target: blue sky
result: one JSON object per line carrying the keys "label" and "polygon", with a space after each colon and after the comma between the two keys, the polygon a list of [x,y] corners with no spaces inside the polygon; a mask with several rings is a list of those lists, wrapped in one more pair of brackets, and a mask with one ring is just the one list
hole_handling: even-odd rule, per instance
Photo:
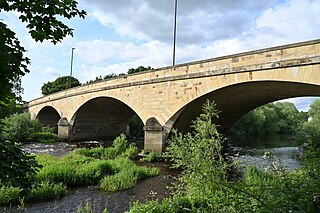
{"label": "blue sky", "polygon": [[[73,76],[77,78],[83,83],[101,75],[103,76],[110,73],[126,73],[128,69],[142,65],[156,68],[172,64],[172,40],[174,0],[79,0],[79,8],[86,10],[88,14],[85,20],[78,18],[64,21],[74,29],[74,37],[66,37],[62,43],[55,45],[48,42],[38,43],[32,40],[25,27],[19,20],[17,13],[0,13],[0,18],[14,30],[22,44],[28,51],[27,56],[31,59],[30,72],[21,80],[24,91],[23,98],[28,101],[41,96],[41,86],[46,82],[55,80],[59,76],[69,75],[70,67],[71,49],[75,47],[74,55]],[[176,63],[182,63],[262,48],[314,39],[318,39],[320,35],[320,21],[319,17],[320,9],[320,0],[200,0],[178,0],[177,42]],[[306,110],[313,99],[309,98],[290,99],[301,110]]]}

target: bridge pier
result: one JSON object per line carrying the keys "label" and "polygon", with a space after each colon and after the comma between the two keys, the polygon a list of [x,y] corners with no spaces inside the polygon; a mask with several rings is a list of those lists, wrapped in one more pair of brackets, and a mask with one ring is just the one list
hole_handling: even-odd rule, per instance
{"label": "bridge pier", "polygon": [[69,128],[70,126],[68,121],[67,118],[64,117],[60,119],[57,124],[58,126],[58,136],[61,138],[66,139],[70,139],[70,128]]}
{"label": "bridge pier", "polygon": [[164,129],[158,121],[153,117],[146,121],[146,123],[144,127],[144,133],[145,131],[144,138],[144,151],[148,152],[149,151],[153,151],[160,152],[164,151],[165,145],[165,138]]}

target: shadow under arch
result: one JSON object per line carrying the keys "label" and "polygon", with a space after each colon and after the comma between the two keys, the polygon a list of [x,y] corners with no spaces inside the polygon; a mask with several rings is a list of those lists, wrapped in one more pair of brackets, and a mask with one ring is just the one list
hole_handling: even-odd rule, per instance
{"label": "shadow under arch", "polygon": [[320,86],[311,84],[279,81],[251,81],[253,82],[248,82],[236,84],[224,87],[206,94],[188,103],[172,116],[165,124],[165,128],[170,138],[170,130],[173,128],[183,132],[191,132],[191,121],[201,114],[203,104],[207,99],[212,101],[214,100],[217,105],[218,110],[220,111],[219,118],[216,122],[219,126],[219,131],[224,134],[227,135],[233,124],[237,121],[244,115],[253,109],[265,104],[279,100],[290,98],[308,96],[320,96]]}
{"label": "shadow under arch", "polygon": [[131,118],[136,114],[134,110],[124,103],[114,98],[108,97],[98,97],[90,100],[85,103],[78,109],[69,122],[71,126],[70,133],[70,140],[106,140],[113,139],[122,133],[126,132],[128,124]]}
{"label": "shadow under arch", "polygon": [[45,126],[50,126],[48,127],[52,128],[54,133],[58,133],[58,122],[60,119],[61,118],[57,110],[54,108],[50,106],[46,106],[40,110],[36,117],[40,122],[42,124]]}

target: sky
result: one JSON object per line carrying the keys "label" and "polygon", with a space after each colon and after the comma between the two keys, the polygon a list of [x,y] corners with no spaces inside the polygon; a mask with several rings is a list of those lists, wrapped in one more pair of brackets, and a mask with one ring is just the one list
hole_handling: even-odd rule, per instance
{"label": "sky", "polygon": [[[126,73],[129,68],[135,68],[141,65],[156,68],[172,65],[174,0],[78,0],[80,9],[86,10],[88,14],[85,19],[76,18],[71,20],[62,20],[69,26],[74,29],[74,37],[69,36],[60,43],[56,45],[46,41],[42,43],[33,40],[25,27],[18,18],[18,14],[14,12],[8,13],[1,12],[0,17],[17,35],[21,43],[27,50],[26,56],[31,58],[30,73],[22,78],[22,85],[24,89],[23,99],[27,101],[41,97],[41,86],[49,81],[54,81],[57,77],[70,75],[71,59],[71,49],[75,47],[73,58],[73,76],[79,79],[81,83],[112,73]],[[252,50],[280,45],[316,39],[320,37],[320,21],[319,17],[320,9],[320,0],[178,0],[177,29],[176,64],[183,63]],[[314,98],[308,98],[289,99],[301,110],[306,110]]]}

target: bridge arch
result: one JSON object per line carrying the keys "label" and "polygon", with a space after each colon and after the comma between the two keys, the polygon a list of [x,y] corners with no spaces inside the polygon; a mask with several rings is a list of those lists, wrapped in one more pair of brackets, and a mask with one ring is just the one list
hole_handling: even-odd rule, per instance
{"label": "bridge arch", "polygon": [[40,110],[36,116],[36,120],[37,118],[40,122],[42,124],[45,126],[50,126],[48,127],[53,128],[53,132],[56,133],[58,132],[58,123],[60,119],[61,118],[59,113],[58,112],[54,107],[50,106],[45,106]]}
{"label": "bridge arch", "polygon": [[166,123],[164,127],[165,131],[165,136],[169,134],[172,128],[178,129],[183,132],[190,132],[191,121],[195,119],[200,114],[202,110],[203,103],[207,100],[215,101],[220,112],[217,124],[220,125],[220,132],[227,134],[233,125],[237,121],[244,115],[253,109],[265,104],[279,100],[296,97],[311,96],[320,96],[320,86],[308,83],[284,81],[278,81],[273,80],[269,81],[254,81],[238,83],[226,86],[216,90],[214,90],[204,95],[194,99],[189,102],[176,112]]}
{"label": "bridge arch", "polygon": [[117,99],[104,96],[96,97],[89,100],[82,104],[74,114],[69,122],[70,126],[70,140],[96,140],[113,139],[120,134],[126,132],[128,124],[130,120],[136,113],[136,112],[123,102]]}

